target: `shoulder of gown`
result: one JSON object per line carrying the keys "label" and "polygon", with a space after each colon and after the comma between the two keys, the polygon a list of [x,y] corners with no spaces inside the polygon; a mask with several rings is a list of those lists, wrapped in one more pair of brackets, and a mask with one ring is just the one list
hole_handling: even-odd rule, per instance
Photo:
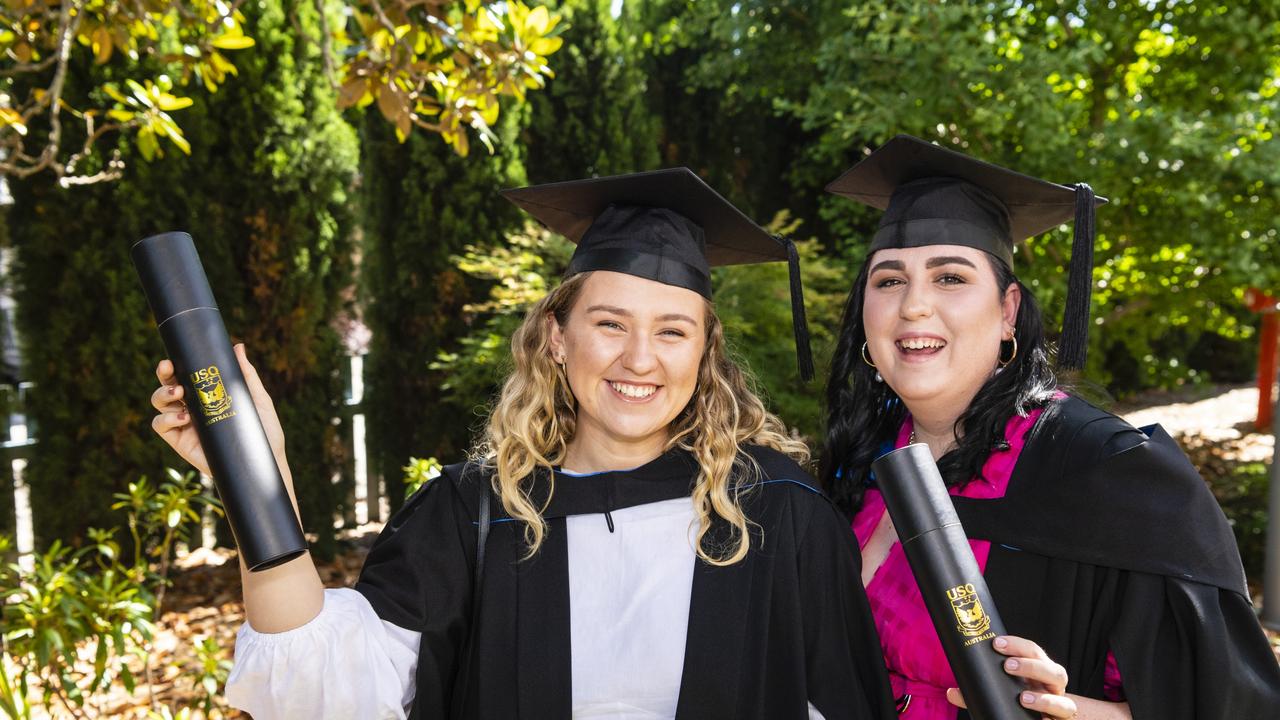
{"label": "shoulder of gown", "polygon": [[1247,596],[1243,568],[1230,525],[1202,478],[1171,437],[1159,425],[1140,431],[1118,417],[1073,396],[1052,404],[1032,431],[1014,469],[1007,495],[995,500],[953,498],[968,535],[1044,555],[1109,567],[1157,574],[1208,584]]}
{"label": "shoulder of gown", "polygon": [[381,618],[406,629],[422,632],[425,624],[444,613],[467,608],[471,590],[476,540],[475,507],[477,493],[466,485],[474,482],[470,476],[464,477],[452,471],[456,466],[449,466],[444,473],[428,482],[410,497],[384,528],[370,550],[355,588],[365,596]]}
{"label": "shoulder of gown", "polygon": [[1100,698],[1106,653],[1114,652],[1123,679],[1124,691],[1135,718],[1268,718],[1280,716],[1280,671],[1250,603],[1238,551],[1228,523],[1202,478],[1171,437],[1159,426],[1138,430],[1122,419],[1071,396],[1047,410],[1020,457],[1006,499],[984,503],[956,500],[966,532],[995,541],[986,577],[1011,632],[1032,638],[1069,671],[1070,691]]}

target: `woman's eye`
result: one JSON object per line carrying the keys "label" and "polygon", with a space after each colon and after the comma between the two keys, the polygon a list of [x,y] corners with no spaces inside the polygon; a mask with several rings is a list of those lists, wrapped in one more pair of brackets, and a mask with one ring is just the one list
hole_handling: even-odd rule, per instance
{"label": "woman's eye", "polygon": [[963,284],[966,282],[964,278],[955,274],[946,274],[939,277],[938,281],[944,285]]}
{"label": "woman's eye", "polygon": [[661,335],[672,337],[683,337],[686,335],[683,331],[676,329],[665,329],[660,332]]}
{"label": "woman's eye", "polygon": [[886,288],[898,285],[902,282],[899,278],[891,278],[893,277],[880,280],[876,283],[875,287],[880,288]]}
{"label": "woman's eye", "polygon": [[622,326],[618,323],[614,321],[610,320],[606,320],[598,323],[598,327],[602,327],[610,329],[621,330]]}

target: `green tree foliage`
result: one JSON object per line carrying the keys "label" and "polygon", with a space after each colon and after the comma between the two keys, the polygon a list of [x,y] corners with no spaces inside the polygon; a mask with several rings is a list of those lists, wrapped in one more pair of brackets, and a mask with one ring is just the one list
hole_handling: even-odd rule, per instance
{"label": "green tree foliage", "polygon": [[663,166],[687,165],[750,216],[760,221],[786,208],[804,220],[813,215],[817,195],[792,179],[804,168],[797,164],[811,138],[796,118],[775,110],[776,97],[788,87],[803,86],[812,80],[811,75],[792,77],[795,65],[808,62],[813,37],[808,23],[802,23],[784,34],[780,23],[775,34],[724,29],[722,16],[737,17],[752,6],[764,6],[762,12],[779,13],[770,3],[705,2],[701,0],[656,0],[643,3],[624,17],[628,31],[642,38],[644,70],[648,75],[648,102],[660,118],[660,153]]}
{"label": "green tree foliage", "polygon": [[565,44],[555,56],[556,74],[544,91],[528,96],[529,120],[520,137],[526,148],[526,165],[529,183],[542,183],[647,170],[659,167],[659,119],[650,109],[642,43],[634,34],[624,33],[620,22],[610,15],[610,0],[566,0],[556,9],[568,25],[562,36]]}
{"label": "green tree foliage", "polygon": [[[255,40],[244,32],[240,3],[220,0],[12,0],[0,6],[0,174],[24,178],[47,170],[65,186],[120,179],[126,160],[119,147],[109,148],[109,160],[103,162],[100,142],[118,135],[133,135],[143,160],[162,156],[164,139],[188,154],[190,146],[172,112],[191,106],[192,99],[171,94],[176,76],[179,87],[197,83],[212,93],[240,71],[227,52],[252,47]],[[468,154],[470,127],[491,151],[496,137],[490,128],[498,117],[502,95],[522,100],[527,90],[540,88],[552,74],[546,59],[559,48],[557,15],[521,2],[349,0],[341,12],[304,31],[322,44],[327,75],[341,74],[340,107],[376,105],[403,140],[415,126],[438,134],[462,155]],[[121,73],[116,81],[80,78],[80,95],[65,93],[73,67],[90,63]]]}
{"label": "green tree foliage", "polygon": [[[1280,147],[1272,140],[1280,86],[1280,8],[1216,2],[998,3],[928,3],[911,0],[654,3],[669,19],[645,27],[682,54],[684,97],[703,98],[700,112],[682,113],[683,131],[701,140],[723,119],[726,98],[759,99],[770,115],[799,122],[807,142],[793,149],[788,177],[794,193],[818,197],[822,183],[897,132],[912,133],[1061,183],[1087,181],[1112,202],[1098,213],[1094,340],[1088,375],[1121,391],[1197,378],[1185,362],[1186,348],[1207,332],[1237,338],[1251,333],[1235,300],[1244,285],[1280,283],[1275,224]],[[1069,234],[1057,230],[1020,245],[1016,269],[1038,294],[1051,318],[1061,317]],[[795,211],[852,265],[860,260],[876,214],[831,197],[813,215],[799,202]],[[752,161],[773,151],[756,144],[743,151]],[[1132,363],[1120,373],[1117,362],[1126,358]]]}
{"label": "green tree foliage", "polygon": [[[233,338],[247,342],[249,355],[275,399],[289,442],[289,455],[306,528],[320,534],[322,551],[332,536],[332,514],[340,501],[331,482],[336,452],[333,403],[341,396],[338,368],[343,354],[332,323],[350,297],[352,245],[348,190],[356,165],[356,137],[337,114],[335,95],[325,78],[319,44],[306,40],[320,22],[311,0],[289,0],[242,5],[256,47],[241,52],[238,81],[188,108],[185,130],[193,152],[140,164],[126,181],[63,190],[41,175],[14,185],[14,242],[19,252],[17,302],[30,375],[39,388],[30,405],[40,429],[37,455],[29,469],[36,529],[42,538],[74,539],[90,524],[104,525],[105,499],[136,471],[158,471],[166,452],[148,427],[152,411],[145,400],[156,382],[151,368],[164,353],[127,253],[132,242],[151,233],[176,228],[191,229]],[[139,149],[126,143],[125,158],[136,157]]]}
{"label": "green tree foliage", "polygon": [[824,422],[818,395],[834,346],[849,282],[843,264],[822,254],[817,239],[800,240],[800,223],[783,210],[766,227],[769,231],[795,239],[800,257],[808,323],[817,379],[807,384],[800,379],[794,337],[787,263],[777,262],[719,268],[713,271],[714,303],[732,350],[740,362],[755,378],[758,392],[770,409],[782,417],[789,427],[812,443],[820,442],[819,432]]}
{"label": "green tree foliage", "polygon": [[469,154],[468,127],[474,129],[491,154],[497,137],[490,128],[498,118],[502,94],[521,102],[527,90],[541,88],[552,74],[546,58],[561,47],[559,19],[544,7],[531,8],[518,0],[511,2],[421,2],[352,1],[348,34],[341,34],[338,49],[349,57],[343,69],[344,78],[340,100],[343,107],[376,104],[383,117],[395,126],[396,135],[403,143],[415,126],[438,134],[462,156]]}
{"label": "green tree foliage", "polygon": [[[0,174],[24,178],[47,170],[67,185],[119,179],[124,159],[117,148],[105,164],[93,156],[100,140],[120,133],[133,134],[145,160],[163,154],[159,142],[166,139],[183,152],[190,152],[188,143],[170,113],[190,106],[192,99],[169,94],[174,82],[164,72],[174,72],[183,86],[195,81],[212,93],[238,70],[225,53],[253,46],[253,40],[243,34],[243,16],[232,4],[205,0],[178,3],[147,0],[136,2],[73,0],[36,2],[23,0],[0,4],[0,148],[4,149]],[[66,93],[75,67],[87,64],[142,67],[140,59],[153,74],[141,74],[101,83],[95,92]],[[85,164],[96,166],[97,172],[86,172]]]}
{"label": "green tree foliage", "polygon": [[[362,194],[364,205],[361,278],[365,308],[364,319],[373,334],[366,366],[370,459],[374,470],[390,482],[411,457],[433,456],[454,463],[467,448],[478,416],[442,402],[447,377],[428,367],[440,350],[452,348],[469,330],[461,309],[484,288],[454,268],[450,258],[469,244],[487,246],[498,241],[520,221],[516,209],[496,192],[524,182],[518,145],[502,143],[494,155],[461,158],[436,137],[418,133],[399,143],[392,128],[377,118],[363,123]],[[519,116],[511,112],[505,116],[502,134],[517,132]],[[392,505],[397,507],[402,499],[391,492]]]}
{"label": "green tree foliage", "polygon": [[557,285],[573,252],[573,244],[529,219],[520,231],[509,234],[500,242],[469,246],[449,260],[460,272],[489,283],[488,294],[483,300],[466,304],[462,309],[471,329],[453,348],[439,352],[430,368],[441,372],[443,399],[457,413],[472,417],[484,412],[485,401],[494,395],[511,369],[511,339],[529,308]]}

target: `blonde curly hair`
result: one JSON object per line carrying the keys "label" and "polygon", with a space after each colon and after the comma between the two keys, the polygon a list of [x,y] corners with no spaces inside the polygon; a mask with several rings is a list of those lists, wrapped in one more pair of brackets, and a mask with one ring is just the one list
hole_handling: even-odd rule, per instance
{"label": "blonde curly hair", "polygon": [[[709,300],[706,306],[707,337],[694,396],[673,422],[667,450],[678,446],[691,452],[701,467],[692,495],[699,520],[697,555],[713,565],[730,565],[744,559],[750,548],[750,521],[742,509],[742,496],[754,483],[738,481],[760,472],[752,459],[738,450],[744,442],[779,450],[804,464],[809,457],[806,445],[788,435],[782,422],[765,408],[746,375],[729,356],[721,325]],[[529,557],[536,553],[546,536],[546,523],[530,494],[530,480],[539,466],[548,470],[562,462],[576,427],[576,401],[561,367],[553,361],[550,349],[551,327],[549,315],[562,327],[591,273],[587,271],[569,278],[534,305],[511,338],[514,365],[491,412],[485,432],[475,451],[481,462],[492,470],[492,484],[507,514],[523,524]],[[727,541],[714,544],[709,536],[716,516],[727,522],[731,531]]]}

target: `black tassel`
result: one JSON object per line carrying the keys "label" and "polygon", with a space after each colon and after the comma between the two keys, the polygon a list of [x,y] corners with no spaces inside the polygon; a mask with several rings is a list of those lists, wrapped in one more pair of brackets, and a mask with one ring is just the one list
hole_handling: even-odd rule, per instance
{"label": "black tassel", "polygon": [[814,368],[810,344],[810,339],[806,316],[800,272],[798,252],[793,242],[780,236],[774,236],[787,250],[794,334],[800,375],[804,382],[810,381],[814,375]]}
{"label": "black tassel", "polygon": [[1095,193],[1089,185],[1081,183],[1076,185],[1076,203],[1073,244],[1069,267],[1068,290],[1056,366],[1065,370],[1084,370],[1087,353],[1092,289],[1095,209]]}
{"label": "black tassel", "polygon": [[614,534],[615,530],[615,525],[611,513],[615,503],[615,480],[611,478],[607,480],[606,491],[606,510],[604,514],[609,532]]}

